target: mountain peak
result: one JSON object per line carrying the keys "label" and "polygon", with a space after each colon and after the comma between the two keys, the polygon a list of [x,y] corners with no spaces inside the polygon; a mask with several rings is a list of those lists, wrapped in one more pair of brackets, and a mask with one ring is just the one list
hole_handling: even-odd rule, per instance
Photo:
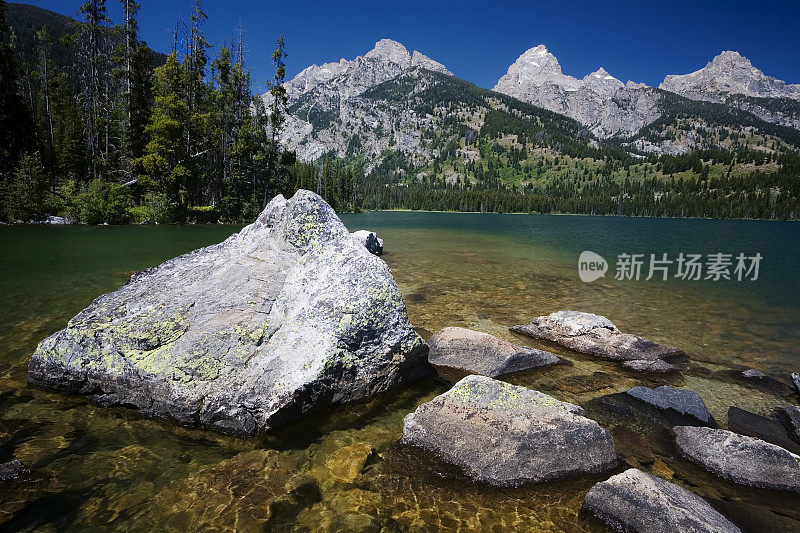
{"label": "mountain peak", "polygon": [[727,94],[739,94],[755,97],[784,97],[800,99],[800,85],[788,85],[783,81],[766,75],[738,52],[728,50],[716,55],[703,69],[684,75],[667,75],[659,88],[692,98],[701,100],[724,101]]}
{"label": "mountain peak", "polygon": [[411,62],[411,67],[419,67],[436,72],[440,72],[452,76],[453,74],[442,64],[434,60],[422,53],[414,50],[412,55]]}
{"label": "mountain peak", "polygon": [[366,53],[364,57],[368,58],[377,59],[394,63],[407,68],[411,65],[411,56],[406,48],[399,42],[389,39],[380,39],[375,45],[373,49]]}

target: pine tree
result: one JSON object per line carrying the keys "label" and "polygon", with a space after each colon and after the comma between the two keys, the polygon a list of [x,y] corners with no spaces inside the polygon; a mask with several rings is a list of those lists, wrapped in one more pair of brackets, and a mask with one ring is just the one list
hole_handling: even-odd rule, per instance
{"label": "pine tree", "polygon": [[284,125],[288,102],[288,98],[284,84],[286,71],[285,58],[287,57],[283,34],[277,40],[275,50],[272,55],[272,60],[276,71],[272,81],[268,86],[270,96],[272,100],[269,115],[269,123],[271,134],[271,138],[268,163],[268,172],[266,181],[264,185],[264,200],[263,204],[265,207],[269,199],[270,188],[279,186],[281,179],[278,161],[280,149],[278,142],[278,136]]}
{"label": "pine tree", "polygon": [[24,152],[31,150],[34,144],[33,131],[33,121],[30,109],[25,104],[23,99],[20,95],[19,74],[18,67],[11,42],[10,30],[5,19],[6,0],[0,0],[0,177],[7,176],[16,166],[17,161]]}

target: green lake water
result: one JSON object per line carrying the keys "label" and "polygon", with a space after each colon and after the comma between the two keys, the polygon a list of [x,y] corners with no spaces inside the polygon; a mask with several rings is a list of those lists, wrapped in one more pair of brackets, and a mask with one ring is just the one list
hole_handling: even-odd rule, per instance
{"label": "green lake water", "polygon": [[[124,408],[101,409],[80,398],[26,388],[26,364],[38,341],[57,330],[97,296],[121,286],[131,274],[185,252],[220,241],[240,228],[233,226],[88,227],[0,227],[0,463],[17,457],[34,470],[33,479],[0,487],[0,530],[74,531],[231,530],[312,531],[603,531],[602,525],[578,511],[586,493],[603,475],[511,489],[497,489],[465,480],[458,471],[400,443],[403,416],[446,389],[445,383],[431,379],[402,390],[325,412],[259,438],[240,439],[143,418]],[[506,379],[584,406],[590,416],[612,431],[623,468],[633,466],[669,479],[699,494],[746,529],[757,531],[800,531],[800,496],[748,488],[724,481],[679,458],[659,416],[640,411],[614,396],[637,384],[668,384],[698,391],[721,427],[726,427],[731,405],[771,418],[781,407],[800,402],[788,375],[800,369],[800,233],[799,223],[561,216],[389,212],[341,216],[350,229],[372,228],[385,240],[385,258],[403,292],[413,324],[424,338],[446,325],[482,330],[518,343],[546,348],[571,361],[570,365],[510,376]],[[595,360],[509,333],[508,327],[560,309],[575,309],[606,315],[620,328],[685,350],[691,359],[682,374],[650,379],[621,370],[617,363]],[[621,253],[667,254],[673,259],[680,253],[762,254],[757,281],[615,280],[613,264]],[[581,282],[576,271],[579,253],[592,249],[612,263],[606,276],[591,283]],[[772,378],[768,386],[754,385],[738,376],[744,368],[756,368]]]}

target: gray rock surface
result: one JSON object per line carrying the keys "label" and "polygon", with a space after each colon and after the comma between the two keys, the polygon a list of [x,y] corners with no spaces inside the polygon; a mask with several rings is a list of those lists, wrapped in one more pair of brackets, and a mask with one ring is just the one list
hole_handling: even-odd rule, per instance
{"label": "gray rock surface", "polygon": [[510,331],[555,342],[575,351],[608,359],[625,361],[636,360],[654,360],[684,354],[681,350],[659,344],[638,336],[620,332],[614,324],[606,318],[595,314],[573,311],[558,311],[546,316],[535,317],[529,324],[514,326]]}
{"label": "gray rock surface", "polygon": [[354,240],[329,205],[313,192],[299,191],[290,201],[276,196],[254,222],[224,242],[191,252],[139,273],[117,291],[101,296],[67,323],[67,327],[41,342],[29,362],[28,380],[31,385],[86,395],[101,405],[130,405],[143,413],[230,433],[249,435],[283,424],[315,410],[384,392],[430,372],[426,359],[427,348],[410,324],[403,299],[386,264]]}
{"label": "gray rock surface", "polygon": [[784,426],[776,417],[765,417],[733,406],[728,409],[728,420],[727,429],[733,432],[763,440],[781,447],[795,454],[800,454],[800,445],[793,440],[791,428]]}
{"label": "gray rock surface", "polygon": [[678,426],[673,428],[676,444],[683,455],[712,473],[740,484],[763,488],[800,492],[800,457],[776,445],[751,437],[741,435],[726,430],[703,427]]}
{"label": "gray rock surface", "polygon": [[800,393],[800,374],[796,373],[792,373],[792,379],[798,392],[799,395]]}
{"label": "gray rock surface", "polygon": [[366,230],[359,230],[351,233],[351,235],[371,253],[380,256],[383,252],[383,239],[379,238],[376,233]]}
{"label": "gray rock surface", "polygon": [[672,533],[689,531],[715,533],[731,533],[740,531],[736,526],[714,509],[702,498],[675,484],[633,468],[592,486],[585,499],[583,507],[618,531],[628,531],[640,533]]}
{"label": "gray rock surface", "polygon": [[742,374],[744,377],[754,379],[758,379],[766,377],[763,373],[757,370],[753,369],[750,369],[743,371]]}
{"label": "gray rock surface", "polygon": [[462,379],[447,392],[420,406],[404,419],[403,442],[427,449],[445,461],[460,466],[470,478],[500,486],[511,486],[560,478],[586,473],[599,473],[614,467],[617,458],[611,433],[584,416],[583,409],[534,390],[512,385],[483,376],[472,375]]}
{"label": "gray rock surface", "polygon": [[30,470],[26,468],[22,462],[16,459],[14,460],[0,464],[0,482],[14,480],[27,475],[30,474]]}
{"label": "gray rock surface", "polygon": [[702,399],[696,392],[688,390],[677,389],[664,385],[656,388],[650,388],[642,386],[634,387],[627,391],[628,395],[643,401],[653,406],[663,409],[671,409],[681,414],[691,416],[704,423],[709,424],[713,423],[713,419]]}
{"label": "gray rock surface", "polygon": [[458,327],[447,327],[434,334],[428,341],[429,350],[428,361],[435,367],[446,367],[491,377],[558,364],[562,362],[560,358],[549,352],[514,344],[489,334]]}
{"label": "gray rock surface", "polygon": [[655,372],[660,373],[673,371],[677,370],[675,366],[660,359],[654,360],[632,360],[623,362],[623,367],[633,370],[643,372]]}

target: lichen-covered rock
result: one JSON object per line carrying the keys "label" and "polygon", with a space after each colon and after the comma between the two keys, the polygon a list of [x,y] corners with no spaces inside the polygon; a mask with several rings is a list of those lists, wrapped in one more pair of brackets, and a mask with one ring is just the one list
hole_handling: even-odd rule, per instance
{"label": "lichen-covered rock", "polygon": [[483,376],[473,375],[462,379],[447,392],[420,406],[404,419],[403,442],[429,450],[445,461],[459,466],[471,478],[501,487],[568,477],[584,473],[599,473],[614,467],[618,462],[611,433],[584,416],[583,409],[534,390],[512,385]]}
{"label": "lichen-covered rock", "polygon": [[661,373],[675,371],[676,367],[669,363],[660,359],[654,360],[638,360],[624,361],[623,366],[628,369],[640,372],[648,372]]}
{"label": "lichen-covered rock", "polygon": [[641,360],[655,360],[684,354],[681,350],[659,344],[647,339],[630,334],[620,332],[614,324],[606,318],[595,314],[573,311],[558,311],[546,316],[535,317],[529,324],[513,326],[510,331],[551,341],[575,351],[607,359],[624,361]]}
{"label": "lichen-covered rock", "polygon": [[383,252],[383,239],[379,238],[374,232],[366,230],[359,230],[351,233],[351,235],[371,253],[380,256]]}
{"label": "lichen-covered rock", "polygon": [[713,424],[713,419],[704,402],[696,392],[688,390],[678,389],[666,385],[655,388],[650,388],[642,386],[634,387],[626,392],[627,394],[651,405],[663,409],[671,409],[681,414],[689,415],[706,424]]}
{"label": "lichen-covered rock", "polygon": [[692,531],[714,533],[732,533],[740,531],[737,527],[698,496],[675,484],[633,468],[631,468],[593,486],[585,498],[584,507],[616,530],[643,533],[670,533]]}
{"label": "lichen-covered rock", "polygon": [[427,374],[426,346],[410,324],[403,299],[385,263],[356,242],[327,203],[310,191],[299,191],[291,200],[275,197],[254,223],[219,244],[200,249],[139,273],[117,291],[101,296],[67,323],[67,327],[41,342],[29,363],[28,378],[31,385],[87,395],[100,404],[132,406],[143,413],[244,436],[268,429],[325,407],[374,395]]}
{"label": "lichen-covered rock", "polygon": [[441,330],[428,339],[429,352],[428,361],[438,369],[455,369],[468,373],[480,374],[490,377],[497,377],[505,374],[558,364],[562,360],[552,353],[514,344],[489,334],[458,327],[448,327]]}
{"label": "lichen-covered rock", "polygon": [[740,435],[727,430],[687,426],[675,426],[673,430],[678,448],[684,456],[714,474],[740,484],[763,488],[800,492],[800,457],[778,446],[756,438]]}

